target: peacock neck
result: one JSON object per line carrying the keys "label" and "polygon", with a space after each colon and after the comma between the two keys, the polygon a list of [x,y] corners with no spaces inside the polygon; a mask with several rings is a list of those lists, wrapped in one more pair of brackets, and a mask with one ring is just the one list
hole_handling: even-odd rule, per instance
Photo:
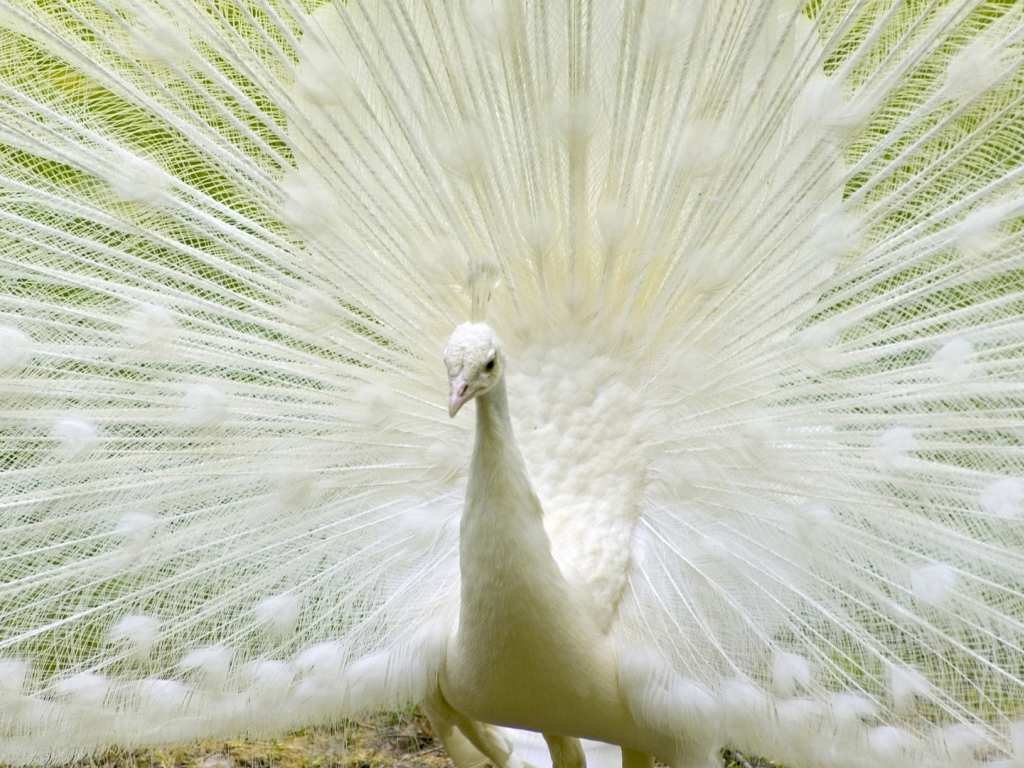
{"label": "peacock neck", "polygon": [[550,544],[543,526],[543,511],[528,476],[525,464],[513,433],[504,380],[502,378],[492,389],[476,398],[476,434],[467,487],[466,501],[460,528],[460,555],[463,576],[463,600],[474,590],[481,596],[481,574],[498,575],[504,581],[515,574],[515,578],[532,578],[539,572],[548,576],[557,569],[551,555]]}
{"label": "peacock neck", "polygon": [[531,485],[523,458],[515,439],[509,409],[505,380],[502,376],[491,389],[476,398],[476,426],[474,450],[471,464],[467,499],[478,502],[473,509],[486,507],[501,509],[506,518],[524,515],[541,520],[542,512]]}
{"label": "peacock neck", "polygon": [[522,466],[525,474],[525,467],[515,439],[509,410],[505,380],[503,375],[490,390],[479,395],[476,399],[477,406],[474,454],[474,462],[480,457],[485,459],[491,454],[500,455],[506,460]]}

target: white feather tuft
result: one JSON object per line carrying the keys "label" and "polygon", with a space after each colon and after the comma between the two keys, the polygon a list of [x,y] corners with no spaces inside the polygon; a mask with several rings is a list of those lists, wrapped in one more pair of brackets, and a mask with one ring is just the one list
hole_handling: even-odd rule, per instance
{"label": "white feather tuft", "polygon": [[130,556],[135,557],[141,554],[146,547],[151,542],[159,524],[158,518],[145,513],[128,513],[118,520],[113,533],[123,538],[124,545]]}
{"label": "white feather tuft", "polygon": [[315,169],[308,169],[301,172],[293,172],[286,176],[283,182],[285,192],[281,206],[281,214],[286,222],[299,233],[316,238],[325,238],[336,230],[341,212],[337,197],[332,191],[329,182]]}
{"label": "white feather tuft", "polygon": [[187,654],[181,661],[179,665],[182,670],[193,673],[198,684],[207,690],[218,691],[223,691],[226,687],[234,656],[233,652],[223,645],[217,644],[196,649]]}
{"label": "white feather tuft", "polygon": [[842,692],[834,695],[831,701],[832,716],[841,735],[846,735],[860,730],[863,725],[868,721],[876,719],[880,713],[877,703],[863,694],[848,692]]}
{"label": "white feather tuft", "polygon": [[295,298],[292,304],[297,322],[301,327],[309,331],[320,333],[326,330],[329,326],[337,321],[342,313],[336,302],[324,293],[307,286],[303,286],[296,291]]}
{"label": "white feather tuft", "polygon": [[413,637],[389,651],[368,655],[352,663],[345,672],[347,685],[349,710],[353,715],[395,707],[402,702],[425,700],[436,684],[446,638],[442,622],[432,621],[420,628]]}
{"label": "white feather tuft", "polygon": [[280,467],[272,473],[275,487],[275,503],[281,510],[293,511],[302,507],[317,496],[317,474],[310,470],[290,467]]}
{"label": "white feather tuft", "polygon": [[634,218],[626,208],[617,203],[609,202],[599,207],[596,212],[596,224],[605,248],[609,251],[613,251],[622,245],[630,231]]}
{"label": "white feather tuft", "polygon": [[942,606],[949,602],[953,595],[957,584],[957,573],[953,567],[944,563],[934,563],[915,569],[911,574],[911,587],[915,597],[926,604],[934,606]]}
{"label": "white feather tuft", "polygon": [[594,132],[596,125],[598,109],[591,99],[582,94],[570,99],[566,99],[553,105],[551,112],[551,117],[555,131],[567,148],[570,154],[577,154],[583,151]]}
{"label": "white feather tuft", "polygon": [[701,248],[691,253],[687,259],[688,276],[698,291],[703,292],[716,292],[723,289],[738,276],[739,271],[731,259],[709,248]]}
{"label": "white feather tuft", "polygon": [[974,354],[974,347],[968,340],[961,338],[954,338],[943,344],[933,357],[932,361],[939,376],[949,381],[961,381],[971,373],[969,364]]}
{"label": "white feather tuft", "polygon": [[816,373],[826,371],[834,366],[838,358],[833,348],[838,335],[836,329],[827,323],[820,323],[804,330],[796,337],[796,346],[798,353],[810,369]]}
{"label": "white feather tuft", "polygon": [[914,460],[910,453],[917,448],[918,443],[913,431],[907,427],[900,426],[888,429],[879,436],[876,452],[876,462],[879,469],[883,471],[905,470],[913,466]]}
{"label": "white feather tuft", "polygon": [[346,648],[339,643],[331,642],[317,644],[301,651],[296,657],[293,663],[297,671],[320,683],[334,687],[340,681],[348,660],[348,653]]}
{"label": "white feather tuft", "polygon": [[964,724],[942,726],[936,740],[941,746],[945,757],[949,760],[951,765],[962,766],[969,766],[974,764],[976,755],[982,752],[985,748],[987,740],[984,733],[980,729]]}
{"label": "white feather tuft", "polygon": [[26,362],[32,354],[33,344],[29,336],[16,328],[8,326],[0,327],[0,370],[7,370],[14,369]]}
{"label": "white feather tuft", "polygon": [[547,211],[543,211],[536,214],[523,214],[519,220],[519,231],[535,259],[544,257],[554,244],[557,233],[557,221],[554,215]]}
{"label": "white feather tuft", "polygon": [[340,55],[326,36],[314,33],[309,35],[301,49],[299,65],[296,77],[296,86],[299,97],[318,107],[342,107],[352,103],[358,97],[358,89],[352,74],[346,66],[346,58]]}
{"label": "white feather tuft", "polygon": [[153,647],[157,640],[160,627],[160,623],[157,618],[145,615],[130,615],[124,617],[111,628],[109,636],[112,643],[122,643],[128,646],[133,657],[143,662],[150,657]]}
{"label": "white feather tuft", "polygon": [[328,642],[317,644],[303,650],[296,656],[293,665],[300,678],[294,689],[294,697],[301,702],[308,702],[314,711],[323,713],[329,717],[345,708],[347,695],[345,673],[348,662],[348,651],[341,643]]}
{"label": "white feather tuft", "polygon": [[[451,440],[435,440],[426,448],[425,455],[427,468],[434,481],[449,487],[455,484],[459,479],[465,475],[465,459],[466,451],[465,446]],[[418,517],[418,513],[409,513],[415,516],[410,518],[411,530],[418,531],[429,529],[436,529],[441,523],[436,514],[424,513],[422,518]],[[427,524],[427,529],[422,528],[423,523]],[[426,541],[422,539],[417,536],[417,541]]]}
{"label": "white feather tuft", "polygon": [[406,540],[406,545],[411,556],[422,556],[431,550],[442,538],[445,529],[449,522],[448,518],[437,510],[413,509],[403,514],[399,525],[402,535]]}
{"label": "white feather tuft", "polygon": [[707,11],[704,3],[698,1],[680,4],[660,1],[648,3],[644,9],[642,39],[645,53],[655,65],[663,63],[659,59],[684,55],[686,45],[692,42],[695,35],[699,33],[701,18]]}
{"label": "white feather tuft", "polygon": [[107,179],[116,194],[121,198],[127,201],[153,206],[167,201],[171,177],[152,160],[125,152],[118,152],[106,167]]}
{"label": "white feather tuft", "polygon": [[801,542],[807,546],[814,547],[820,547],[826,543],[833,534],[834,518],[832,513],[828,506],[818,503],[803,505],[793,516],[794,529]]}
{"label": "white feather tuft", "polygon": [[618,680],[626,696],[626,701],[632,715],[640,722],[647,723],[665,733],[688,733],[695,728],[707,734],[717,728],[720,711],[714,696],[696,681],[683,678],[676,674],[652,649],[630,649],[628,653],[620,653],[618,657]]}
{"label": "white feather tuft", "polygon": [[175,715],[184,709],[189,699],[190,693],[188,687],[179,681],[155,678],[138,681],[135,689],[136,695],[140,697],[143,703],[143,707],[155,716],[167,717]]}
{"label": "white feather tuft", "polygon": [[435,141],[435,151],[441,164],[456,177],[468,179],[481,172],[486,161],[486,145],[484,137],[476,126],[468,123],[457,127],[455,130],[438,136]]}
{"label": "white feather tuft", "polygon": [[783,749],[792,751],[794,755],[814,753],[816,742],[820,742],[825,738],[824,727],[827,723],[828,711],[822,703],[816,700],[807,698],[795,698],[778,702],[775,707],[778,732],[776,738],[784,745]]}
{"label": "white feather tuft", "polygon": [[389,652],[381,652],[360,658],[348,667],[345,674],[349,697],[349,711],[355,715],[365,712],[370,712],[386,708],[391,697],[392,690],[389,690],[391,658]]}
{"label": "white feather tuft", "polygon": [[919,670],[898,666],[891,666],[888,670],[888,678],[891,697],[894,711],[902,715],[912,712],[916,706],[918,698],[929,698],[932,693],[932,688],[923,674]]}
{"label": "white feather tuft", "polygon": [[683,126],[676,145],[675,162],[681,173],[691,173],[699,176],[714,175],[724,167],[736,140],[729,125],[708,120],[688,120]]}
{"label": "white feather tuft", "polygon": [[148,303],[144,303],[132,311],[127,320],[128,334],[133,344],[142,347],[150,347],[159,345],[169,341],[176,327],[176,322],[172,313],[164,307]]}
{"label": "white feather tuft", "polygon": [[228,416],[230,407],[230,399],[224,391],[212,383],[202,383],[194,386],[185,393],[183,400],[183,406],[184,412],[182,418],[184,424],[191,427],[217,427],[223,425]]}
{"label": "white feather tuft", "polygon": [[107,676],[93,673],[79,673],[59,681],[55,687],[57,694],[77,704],[102,707],[111,686],[111,681]]}
{"label": "white feather tuft", "polygon": [[908,764],[913,764],[914,756],[918,752],[919,741],[904,729],[892,726],[877,726],[868,732],[868,746],[873,758],[882,761],[881,765],[894,766]]}
{"label": "white feather tuft", "polygon": [[180,66],[193,56],[193,48],[188,26],[171,14],[148,8],[139,4],[128,4],[126,9],[136,25],[132,32],[132,47],[136,56],[143,61],[160,64],[166,67],[175,67]]}
{"label": "white feather tuft", "polygon": [[984,512],[1002,518],[1015,518],[1021,515],[1024,498],[1024,482],[1015,477],[1008,477],[993,481],[985,486],[981,491],[979,501]]}
{"label": "white feather tuft", "polygon": [[968,100],[976,98],[995,86],[1004,69],[998,52],[988,40],[981,39],[973,42],[959,50],[952,58],[947,67],[944,88],[944,95],[949,98],[959,100]]}
{"label": "white feather tuft", "polygon": [[773,707],[768,695],[750,681],[737,678],[732,678],[722,683],[719,696],[723,721],[723,731],[741,744],[760,745],[769,741],[775,729],[772,721]]}
{"label": "white feather tuft", "polygon": [[299,600],[292,594],[281,594],[267,597],[263,599],[256,605],[255,610],[257,621],[264,626],[272,636],[279,639],[288,637],[294,634],[300,615],[301,606]]}
{"label": "white feather tuft", "polygon": [[99,441],[99,430],[93,423],[87,420],[78,418],[65,418],[56,422],[52,429],[52,435],[59,441],[55,451],[56,455],[61,459],[67,461],[81,457],[97,445]]}
{"label": "white feather tuft", "polygon": [[503,0],[473,0],[470,4],[468,9],[469,17],[474,28],[482,40],[495,48],[499,45],[509,32],[510,26],[509,8]]}
{"label": "white feather tuft", "polygon": [[988,256],[998,248],[1003,239],[999,231],[999,227],[1006,218],[1006,213],[1001,207],[993,206],[976,210],[967,215],[953,230],[956,244],[964,255],[973,258]]}
{"label": "white feather tuft", "polygon": [[837,212],[828,214],[818,221],[807,247],[809,251],[824,259],[831,261],[837,260],[856,250],[859,244],[860,234],[863,228],[855,218],[846,212]]}
{"label": "white feather tuft", "polygon": [[250,682],[247,692],[249,707],[266,707],[273,708],[280,707],[291,692],[295,676],[295,671],[291,664],[280,660],[265,660],[252,664],[248,671]]}
{"label": "white feather tuft", "polygon": [[29,665],[25,661],[13,659],[0,659],[0,703],[8,704],[16,700],[22,695],[29,671]]}
{"label": "white feather tuft", "polygon": [[772,684],[777,695],[784,697],[794,696],[800,689],[809,689],[811,682],[812,676],[810,663],[807,658],[795,653],[778,651],[773,654],[772,661]]}

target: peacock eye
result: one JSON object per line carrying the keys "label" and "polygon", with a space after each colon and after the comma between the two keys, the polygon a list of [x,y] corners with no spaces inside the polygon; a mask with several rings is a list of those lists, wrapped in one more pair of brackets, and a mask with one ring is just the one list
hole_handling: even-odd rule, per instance
{"label": "peacock eye", "polygon": [[495,365],[495,359],[493,358],[486,363],[485,370],[489,371],[493,369]]}

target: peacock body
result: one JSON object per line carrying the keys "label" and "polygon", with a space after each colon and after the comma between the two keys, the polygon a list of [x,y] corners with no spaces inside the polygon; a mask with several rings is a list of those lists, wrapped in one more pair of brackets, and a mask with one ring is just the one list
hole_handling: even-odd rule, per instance
{"label": "peacock body", "polygon": [[[0,5],[0,530],[0,762],[63,761],[101,748],[292,728],[414,702],[424,706],[457,764],[522,765],[501,725],[544,732],[556,768],[581,768],[579,736],[622,745],[625,768],[643,768],[652,754],[676,767],[705,766],[723,743],[805,766],[1024,766],[1024,452],[1021,448],[1024,369],[1024,8],[1012,2],[905,2],[753,0],[547,3],[272,0],[54,0]],[[467,320],[487,322],[483,352],[499,349],[500,386],[450,420],[444,364]]]}

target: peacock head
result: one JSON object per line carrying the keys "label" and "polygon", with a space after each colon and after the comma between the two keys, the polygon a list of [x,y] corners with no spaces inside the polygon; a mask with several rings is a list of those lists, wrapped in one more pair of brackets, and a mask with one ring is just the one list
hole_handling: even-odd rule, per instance
{"label": "peacock head", "polygon": [[500,341],[488,324],[467,322],[458,326],[451,336],[446,347],[444,357],[450,385],[449,404],[449,414],[452,418],[466,402],[492,389],[501,378],[503,369],[503,358]]}

